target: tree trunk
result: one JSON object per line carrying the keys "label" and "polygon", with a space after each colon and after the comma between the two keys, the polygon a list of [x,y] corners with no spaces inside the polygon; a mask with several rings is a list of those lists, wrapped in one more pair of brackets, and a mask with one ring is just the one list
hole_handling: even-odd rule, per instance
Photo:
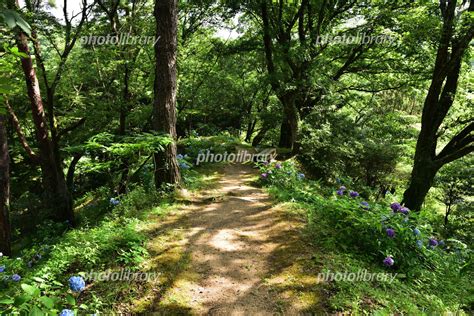
{"label": "tree trunk", "polygon": [[295,106],[295,100],[293,94],[290,93],[279,98],[284,108],[284,113],[283,120],[281,126],[280,134],[279,147],[283,148],[287,148],[292,150],[295,149],[295,144],[297,139],[298,127],[298,117],[297,110]]}
{"label": "tree trunk", "polygon": [[432,186],[434,178],[439,168],[435,165],[428,159],[423,159],[415,162],[412,173],[410,183],[408,189],[404,193],[403,202],[405,206],[412,210],[420,210],[424,201],[425,197],[429,191]]}
{"label": "tree trunk", "polygon": [[0,251],[7,256],[11,256],[11,232],[9,216],[10,181],[9,176],[9,158],[6,127],[6,119],[4,115],[0,115]]}
{"label": "tree trunk", "polygon": [[156,22],[156,35],[159,39],[155,46],[155,59],[156,63],[155,72],[154,92],[155,96],[154,104],[153,121],[154,129],[159,132],[168,134],[174,141],[169,145],[163,151],[155,153],[154,157],[155,167],[155,184],[158,189],[164,184],[170,184],[174,185],[179,184],[181,179],[176,156],[177,155],[176,138],[176,101],[177,77],[177,0],[155,0],[155,7],[154,14]]}
{"label": "tree trunk", "polygon": [[[54,148],[49,135],[44,113],[44,109],[37,77],[31,57],[21,58],[21,64],[25,77],[35,129],[35,134],[39,149],[40,163],[42,174],[42,180],[44,192],[43,198],[46,208],[53,210],[53,217],[58,220],[63,221],[67,220],[74,226],[74,218],[72,198],[66,184],[64,173],[59,161],[54,153]],[[17,44],[20,51],[30,56],[26,34],[19,32],[17,38]]]}

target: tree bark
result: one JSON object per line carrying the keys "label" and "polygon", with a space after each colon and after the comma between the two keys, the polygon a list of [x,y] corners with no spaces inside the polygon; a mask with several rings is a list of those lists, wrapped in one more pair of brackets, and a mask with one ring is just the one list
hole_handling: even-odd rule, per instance
{"label": "tree bark", "polygon": [[164,184],[169,184],[176,185],[180,183],[181,179],[176,156],[177,155],[176,138],[176,102],[177,78],[177,0],[155,0],[155,5],[154,14],[156,22],[156,35],[159,39],[155,46],[155,74],[154,91],[155,97],[154,101],[153,124],[154,129],[158,132],[167,134],[174,140],[171,144],[165,147],[164,151],[158,152],[154,154],[155,170],[155,184],[158,190]]}
{"label": "tree bark", "polygon": [[[44,194],[43,198],[45,206],[53,211],[53,217],[58,220],[63,221],[67,220],[74,226],[74,218],[72,198],[66,184],[64,173],[60,164],[54,153],[54,148],[49,135],[44,113],[44,109],[37,77],[31,57],[21,58],[21,63],[25,78],[35,129],[35,135],[39,150],[39,158],[42,174],[42,181],[44,190]],[[23,32],[17,33],[17,45],[20,51],[30,56],[27,38]]]}
{"label": "tree bark", "polygon": [[474,25],[467,29],[464,34],[454,35],[455,14],[457,1],[452,1],[448,3],[440,2],[443,19],[443,28],[438,49],[431,83],[424,104],[421,121],[421,130],[418,137],[410,183],[404,194],[403,203],[412,210],[420,210],[427,194],[432,185],[437,172],[442,166],[466,155],[473,151],[474,132],[474,123],[467,125],[447,143],[447,145],[436,155],[439,129],[447,115],[454,102],[461,69],[462,59],[474,35]]}
{"label": "tree bark", "polygon": [[0,114],[0,250],[4,255],[11,256],[11,231],[9,215],[10,188],[9,167],[9,158],[6,127],[6,120],[5,116]]}

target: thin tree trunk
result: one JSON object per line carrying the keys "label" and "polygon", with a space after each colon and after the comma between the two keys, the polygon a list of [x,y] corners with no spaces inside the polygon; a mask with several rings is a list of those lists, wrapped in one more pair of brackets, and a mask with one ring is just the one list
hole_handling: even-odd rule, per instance
{"label": "thin tree trunk", "polygon": [[9,170],[9,158],[6,127],[6,119],[4,115],[0,115],[0,251],[7,256],[11,256],[11,230],[9,216],[10,185]]}
{"label": "thin tree trunk", "polygon": [[177,0],[155,0],[155,8],[154,12],[156,23],[156,35],[159,39],[155,47],[155,59],[156,61],[154,91],[155,97],[154,104],[153,121],[154,129],[159,132],[167,134],[174,139],[172,143],[166,147],[164,151],[158,152],[154,154],[155,170],[155,184],[157,188],[161,188],[163,184],[170,184],[174,185],[179,184],[181,179],[176,156],[177,155],[176,138],[176,101],[177,77]]}
{"label": "thin tree trunk", "polygon": [[[54,153],[54,148],[49,135],[44,113],[44,109],[37,77],[31,57],[21,58],[21,64],[25,77],[35,129],[35,134],[38,144],[44,191],[44,195],[43,199],[47,208],[52,209],[54,218],[61,221],[67,220],[74,226],[74,218],[72,198],[66,184],[64,173],[58,160]],[[30,56],[26,34],[19,32],[17,36],[17,44],[20,51]]]}

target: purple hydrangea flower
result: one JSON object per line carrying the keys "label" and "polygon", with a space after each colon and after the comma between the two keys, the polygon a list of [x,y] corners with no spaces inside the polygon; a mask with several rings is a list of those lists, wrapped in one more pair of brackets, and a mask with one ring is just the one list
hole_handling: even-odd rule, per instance
{"label": "purple hydrangea flower", "polygon": [[401,208],[401,207],[400,203],[394,202],[395,203],[391,203],[390,207],[393,211],[394,212],[398,212]]}
{"label": "purple hydrangea flower", "polygon": [[383,264],[388,267],[393,266],[394,262],[394,260],[391,256],[387,256],[383,261]]}
{"label": "purple hydrangea flower", "polygon": [[342,190],[338,190],[337,192],[336,190],[337,195],[341,196],[345,194],[344,193]]}
{"label": "purple hydrangea flower", "polygon": [[438,241],[434,238],[430,238],[429,241],[429,245],[433,247],[439,246],[438,245]]}
{"label": "purple hydrangea flower", "polygon": [[405,207],[402,207],[398,210],[405,215],[408,215],[409,212],[409,208]]}
{"label": "purple hydrangea flower", "polygon": [[368,202],[364,201],[363,201],[359,204],[361,205],[363,209],[368,210],[370,207]]}
{"label": "purple hydrangea flower", "polygon": [[1,267],[0,265],[0,273],[4,272],[6,268],[5,267],[3,264]]}
{"label": "purple hydrangea flower", "polygon": [[21,280],[21,276],[17,274],[13,274],[11,278],[14,282],[17,282]]}
{"label": "purple hydrangea flower", "polygon": [[83,278],[79,276],[74,276],[69,279],[69,285],[70,289],[74,292],[81,292],[85,287],[85,282]]}
{"label": "purple hydrangea flower", "polygon": [[413,228],[413,233],[417,236],[419,236],[421,233],[419,229],[415,228],[414,230]]}
{"label": "purple hydrangea flower", "polygon": [[359,195],[359,193],[355,191],[350,191],[349,195],[353,198],[360,196]]}
{"label": "purple hydrangea flower", "polygon": [[395,236],[395,230],[392,228],[387,228],[386,231],[387,236],[391,238],[394,238]]}
{"label": "purple hydrangea flower", "polygon": [[282,167],[283,166],[279,163],[278,162],[275,166],[276,169],[281,169]]}
{"label": "purple hydrangea flower", "polygon": [[423,241],[422,240],[418,240],[417,239],[416,244],[418,248],[422,248],[423,246]]}
{"label": "purple hydrangea flower", "polygon": [[261,176],[262,178],[266,179],[268,176],[268,174],[266,173],[262,173]]}
{"label": "purple hydrangea flower", "polygon": [[74,312],[71,310],[67,309],[63,309],[59,315],[60,316],[74,316]]}

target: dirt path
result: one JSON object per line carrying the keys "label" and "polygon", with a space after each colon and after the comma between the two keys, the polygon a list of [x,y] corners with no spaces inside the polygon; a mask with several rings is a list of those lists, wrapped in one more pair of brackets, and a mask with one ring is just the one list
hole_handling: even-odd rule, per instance
{"label": "dirt path", "polygon": [[307,262],[311,260],[312,255],[301,235],[302,219],[296,215],[290,215],[287,205],[276,205],[263,190],[252,185],[256,172],[252,167],[238,165],[230,165],[223,168],[216,177],[218,181],[215,188],[198,197],[191,198],[187,205],[152,229],[152,233],[156,236],[149,245],[154,257],[150,265],[159,271],[165,271],[154,291],[154,296],[147,296],[142,299],[143,306],[150,304],[146,311],[168,314],[250,315],[297,314],[310,311],[320,311],[321,305],[318,298],[316,273]]}

